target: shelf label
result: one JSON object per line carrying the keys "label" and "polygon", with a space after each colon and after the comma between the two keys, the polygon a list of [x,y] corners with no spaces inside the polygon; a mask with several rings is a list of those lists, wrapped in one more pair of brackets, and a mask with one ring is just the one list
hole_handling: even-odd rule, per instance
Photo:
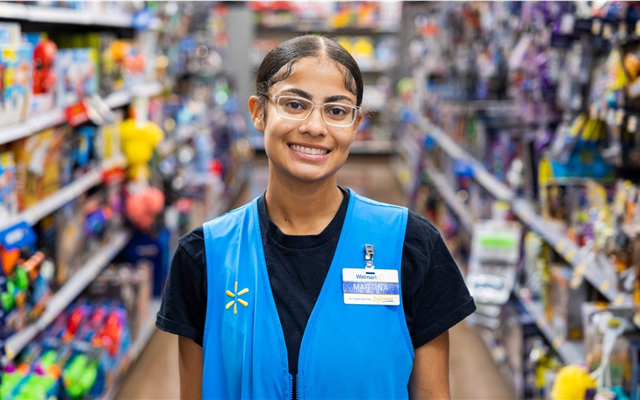
{"label": "shelf label", "polygon": [[623,304],[625,299],[625,295],[621,293],[615,298],[615,299],[613,303],[614,306],[619,306]]}
{"label": "shelf label", "polygon": [[562,255],[563,252],[567,245],[567,243],[566,239],[562,239],[556,244],[555,248],[558,253]]}
{"label": "shelf label", "polygon": [[79,102],[66,108],[65,111],[65,118],[70,126],[76,127],[85,123],[89,121],[90,119],[86,105],[84,101]]}
{"label": "shelf label", "polygon": [[578,275],[584,276],[588,264],[586,260],[584,261],[583,261],[576,267],[575,274],[580,274]]}
{"label": "shelf label", "polygon": [[602,294],[603,293],[609,288],[610,282],[607,280],[606,280],[602,282],[603,283],[599,286],[599,290]]}
{"label": "shelf label", "polygon": [[15,351],[11,348],[7,346],[5,346],[5,352],[7,356],[10,360],[12,360],[14,359],[16,355]]}
{"label": "shelf label", "polygon": [[564,342],[564,338],[561,336],[556,336],[553,341],[552,344],[553,347],[555,348],[559,348],[562,344]]}
{"label": "shelf label", "polygon": [[583,281],[583,276],[579,275],[580,276],[574,276],[571,281],[570,285],[571,289],[575,289],[574,290],[579,288]]}
{"label": "shelf label", "polygon": [[575,255],[576,253],[574,248],[570,248],[564,256],[567,262],[572,263],[575,258]]}

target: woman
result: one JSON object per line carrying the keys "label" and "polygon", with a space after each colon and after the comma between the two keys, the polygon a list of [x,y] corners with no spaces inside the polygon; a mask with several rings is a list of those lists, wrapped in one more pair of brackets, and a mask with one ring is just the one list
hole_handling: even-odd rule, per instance
{"label": "woman", "polygon": [[362,116],[363,83],[358,65],[346,50],[330,39],[304,35],[284,42],[265,57],[258,72],[255,95],[248,102],[254,126],[264,134],[269,164],[269,180],[265,195],[232,212],[207,223],[182,238],[175,254],[157,322],[158,328],[179,335],[181,398],[188,399],[264,398],[359,399],[383,398],[448,399],[448,330],[476,309],[456,266],[435,228],[428,221],[404,208],[375,202],[337,186],[336,173],[346,160]]}

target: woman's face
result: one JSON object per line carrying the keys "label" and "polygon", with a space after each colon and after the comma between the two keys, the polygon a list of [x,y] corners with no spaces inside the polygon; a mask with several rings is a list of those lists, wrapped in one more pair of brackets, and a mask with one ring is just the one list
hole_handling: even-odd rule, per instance
{"label": "woman's face", "polygon": [[[265,142],[265,150],[272,166],[279,173],[307,182],[320,181],[333,176],[346,161],[351,143],[354,141],[361,118],[359,113],[355,124],[345,127],[328,126],[324,121],[321,107],[314,108],[308,118],[301,122],[280,117],[276,110],[276,100],[267,99],[266,114],[266,121],[262,119],[263,114],[255,95],[249,102],[255,128],[264,132]],[[292,74],[286,79],[270,86],[269,93],[273,95],[286,95],[306,98],[317,104],[328,102],[337,102],[356,106],[356,97],[344,87],[344,75],[332,60],[307,57],[297,61],[294,65]]]}

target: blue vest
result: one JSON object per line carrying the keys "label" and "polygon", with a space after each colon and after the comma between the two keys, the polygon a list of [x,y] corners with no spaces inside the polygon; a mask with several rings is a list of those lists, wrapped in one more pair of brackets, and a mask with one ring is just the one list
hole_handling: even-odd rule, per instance
{"label": "blue vest", "polygon": [[[396,269],[400,276],[402,252],[408,213],[406,208],[379,203],[359,196],[350,190],[350,199],[341,234],[331,266],[304,333],[300,349],[296,391],[299,399],[407,399],[409,378],[412,370],[414,353],[402,306],[362,305],[343,304],[342,268],[364,268],[364,244],[372,244],[375,250],[374,263],[376,269]],[[244,206],[204,224],[207,270],[207,309],[203,345],[203,399],[288,399],[292,397],[293,379],[288,370],[288,358],[283,332],[272,293],[265,261],[256,199]]]}

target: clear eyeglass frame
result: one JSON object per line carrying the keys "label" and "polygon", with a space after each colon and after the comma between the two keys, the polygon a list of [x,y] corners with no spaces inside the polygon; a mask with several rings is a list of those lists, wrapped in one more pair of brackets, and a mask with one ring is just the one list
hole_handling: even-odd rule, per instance
{"label": "clear eyeglass frame", "polygon": [[[315,108],[320,108],[323,120],[327,125],[343,128],[352,126],[355,122],[363,107],[348,104],[335,102],[321,103],[315,103],[308,99],[299,96],[287,95],[276,95],[265,92],[259,92],[259,94],[268,97],[276,102],[276,111],[279,117],[286,119],[297,121],[305,121],[311,114]],[[281,98],[294,99],[310,105],[309,110],[305,116],[301,118],[296,118],[281,114],[279,110],[280,106],[279,102]],[[350,123],[346,124],[338,124],[329,121],[328,122],[323,108],[328,105],[333,105],[350,108],[354,111],[351,113],[352,117]]]}

